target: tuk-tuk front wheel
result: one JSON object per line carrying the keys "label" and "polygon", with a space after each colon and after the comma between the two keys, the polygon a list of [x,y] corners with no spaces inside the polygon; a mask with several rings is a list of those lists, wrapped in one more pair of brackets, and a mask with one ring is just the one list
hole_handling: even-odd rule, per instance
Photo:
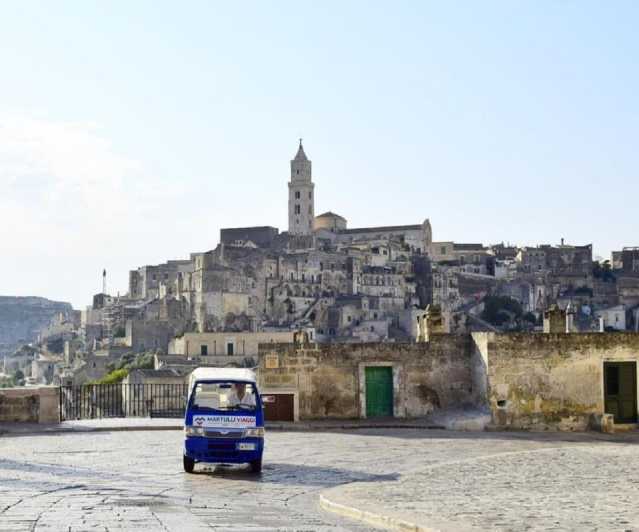
{"label": "tuk-tuk front wheel", "polygon": [[184,471],[188,473],[193,473],[194,470],[195,460],[185,455],[183,457],[183,463]]}
{"label": "tuk-tuk front wheel", "polygon": [[251,462],[250,463],[250,468],[252,473],[257,473],[255,474],[261,473],[262,467],[262,459],[258,459]]}

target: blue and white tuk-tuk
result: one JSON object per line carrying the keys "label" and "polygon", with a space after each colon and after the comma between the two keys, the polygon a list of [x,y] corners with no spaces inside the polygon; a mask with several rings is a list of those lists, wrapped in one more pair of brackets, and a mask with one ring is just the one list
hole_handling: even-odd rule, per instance
{"label": "blue and white tuk-tuk", "polygon": [[264,445],[264,420],[262,403],[257,386],[255,374],[252,370],[236,368],[197,368],[190,374],[189,395],[185,417],[185,438],[183,459],[184,471],[192,473],[196,462],[231,464],[249,463],[252,471],[258,474],[261,470]]}

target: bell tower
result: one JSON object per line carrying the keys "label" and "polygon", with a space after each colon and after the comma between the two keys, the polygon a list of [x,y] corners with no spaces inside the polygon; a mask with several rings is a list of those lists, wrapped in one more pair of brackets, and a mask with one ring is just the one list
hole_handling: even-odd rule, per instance
{"label": "bell tower", "polygon": [[290,163],[291,169],[291,178],[288,184],[289,192],[288,211],[289,219],[288,230],[291,235],[311,235],[313,230],[314,212],[314,184],[312,181],[312,164],[305,154],[302,143],[302,139],[300,139],[299,146],[296,156]]}

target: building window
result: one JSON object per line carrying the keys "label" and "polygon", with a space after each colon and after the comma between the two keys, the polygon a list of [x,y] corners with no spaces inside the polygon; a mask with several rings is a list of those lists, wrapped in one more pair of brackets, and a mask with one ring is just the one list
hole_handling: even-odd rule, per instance
{"label": "building window", "polygon": [[299,175],[299,169],[296,170],[296,175]]}
{"label": "building window", "polygon": [[295,199],[300,199],[300,191],[296,191],[295,194]]}
{"label": "building window", "polygon": [[233,356],[234,354],[234,344],[229,342],[228,344],[227,342],[227,355],[229,356]]}
{"label": "building window", "polygon": [[312,192],[309,191],[308,196],[309,200],[312,199]]}
{"label": "building window", "polygon": [[201,345],[200,350],[200,356],[208,356],[208,346],[206,345]]}
{"label": "building window", "polygon": [[300,214],[301,211],[300,206],[301,205],[297,204],[295,206],[295,214]]}

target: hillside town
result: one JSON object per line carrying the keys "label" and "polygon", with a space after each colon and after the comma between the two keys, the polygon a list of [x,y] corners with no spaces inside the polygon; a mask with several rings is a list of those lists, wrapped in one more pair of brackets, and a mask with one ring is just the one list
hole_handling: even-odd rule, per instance
{"label": "hillside town", "polygon": [[428,218],[411,225],[351,228],[345,216],[329,211],[316,215],[312,164],[301,142],[290,164],[287,232],[271,226],[222,228],[215,249],[191,253],[189,258],[136,267],[129,272],[128,293],[115,295],[104,292],[94,295],[92,305],[82,310],[63,309],[39,333],[37,339],[4,352],[1,381],[4,385],[25,384],[79,385],[98,381],[119,368],[144,370],[146,378],[180,379],[197,365],[257,367],[259,344],[292,343],[295,332],[304,332],[311,342],[321,344],[391,343],[415,342],[420,336],[420,323],[427,311],[436,312],[441,322],[440,331],[458,336],[474,332],[543,332],[544,315],[556,308],[568,315],[566,332],[639,331],[639,247],[624,247],[605,260],[593,258],[592,244],[560,241],[532,247],[501,243],[489,244],[433,240],[434,229]]}

